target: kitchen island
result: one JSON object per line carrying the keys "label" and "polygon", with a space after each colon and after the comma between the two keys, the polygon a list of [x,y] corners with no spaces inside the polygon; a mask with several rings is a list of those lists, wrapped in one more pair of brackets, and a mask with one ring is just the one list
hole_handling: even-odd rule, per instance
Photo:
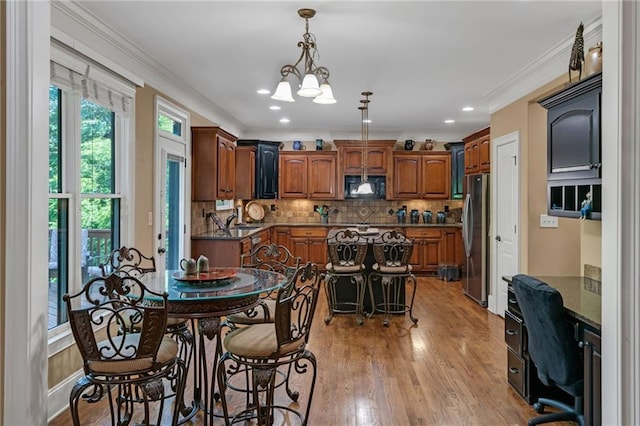
{"label": "kitchen island", "polygon": [[[212,266],[239,266],[241,254],[250,252],[252,248],[262,244],[275,243],[288,247],[294,255],[302,257],[304,261],[311,261],[318,264],[319,269],[323,270],[327,262],[326,239],[330,230],[358,227],[357,223],[336,223],[322,224],[314,221],[313,223],[254,223],[249,226],[237,227],[198,234],[191,237],[191,257],[203,254],[208,257]],[[415,247],[411,262],[414,273],[435,275],[439,263],[452,263],[464,265],[464,251],[462,241],[460,223],[446,224],[403,224],[384,223],[370,225],[381,230],[399,229],[415,242]]]}

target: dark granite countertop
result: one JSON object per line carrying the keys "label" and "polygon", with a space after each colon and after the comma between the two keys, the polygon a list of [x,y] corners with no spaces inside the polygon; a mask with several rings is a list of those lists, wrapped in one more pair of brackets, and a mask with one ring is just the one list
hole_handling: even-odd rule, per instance
{"label": "dark granite countertop", "polygon": [[[586,277],[578,276],[534,276],[539,280],[558,290],[562,296],[565,309],[571,316],[599,330],[601,329],[601,282]],[[511,277],[506,276],[502,278],[511,285]]]}
{"label": "dark granite countertop", "polygon": [[[253,224],[249,226],[236,227],[232,227],[227,230],[219,230],[207,232],[191,236],[192,239],[239,240],[255,235],[271,227],[279,226],[298,227],[309,227],[342,228],[355,227],[360,224],[352,223],[334,223],[324,224],[315,222],[313,223],[297,223],[293,224],[283,223],[265,223]],[[395,224],[391,223],[375,224],[368,224],[373,228],[395,228],[399,227],[404,228],[426,228],[430,227],[439,228],[462,228],[462,223],[432,224]]]}

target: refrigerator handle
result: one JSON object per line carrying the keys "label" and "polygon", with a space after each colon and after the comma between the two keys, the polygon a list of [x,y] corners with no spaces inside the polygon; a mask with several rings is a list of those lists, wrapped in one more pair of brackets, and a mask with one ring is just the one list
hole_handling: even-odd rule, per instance
{"label": "refrigerator handle", "polygon": [[463,209],[462,228],[463,239],[466,257],[470,257],[471,245],[471,237],[469,233],[473,226],[473,224],[469,222],[472,220],[471,199],[471,195],[467,193],[465,200]]}

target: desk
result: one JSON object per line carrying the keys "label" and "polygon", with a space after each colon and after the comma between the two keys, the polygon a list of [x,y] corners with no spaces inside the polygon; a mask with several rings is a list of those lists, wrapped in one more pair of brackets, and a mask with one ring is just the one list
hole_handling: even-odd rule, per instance
{"label": "desk", "polygon": [[[213,397],[215,393],[216,373],[215,368],[222,351],[220,337],[221,316],[242,312],[258,304],[261,294],[278,288],[286,282],[286,276],[275,272],[248,268],[223,268],[235,272],[234,278],[196,286],[177,281],[174,277],[174,270],[152,272],[144,275],[139,279],[152,291],[168,293],[168,316],[179,318],[187,318],[191,320],[193,330],[197,330],[199,338],[194,355],[197,362],[193,363],[194,377],[193,407],[183,407],[184,423],[194,416],[198,409],[203,409],[205,413],[204,425],[208,424],[210,414],[213,425]],[[207,384],[209,379],[204,337],[210,340],[216,339],[216,347],[212,364],[211,385],[210,393]],[[153,303],[154,299],[149,297],[148,302]],[[190,365],[190,360],[184,360]],[[197,319],[197,328],[194,326]]]}
{"label": "desk", "polygon": [[[539,280],[558,290],[562,296],[566,316],[574,325],[575,339],[583,349],[584,373],[584,405],[585,425],[599,425],[601,421],[601,364],[600,341],[601,319],[601,283],[585,277],[575,276],[534,276]],[[535,403],[540,396],[547,396],[548,389],[539,380],[533,362],[529,359],[526,346],[526,328],[512,288],[511,276],[506,276],[502,279],[508,283],[508,309],[505,313],[505,337],[508,347],[508,381],[528,403]]]}

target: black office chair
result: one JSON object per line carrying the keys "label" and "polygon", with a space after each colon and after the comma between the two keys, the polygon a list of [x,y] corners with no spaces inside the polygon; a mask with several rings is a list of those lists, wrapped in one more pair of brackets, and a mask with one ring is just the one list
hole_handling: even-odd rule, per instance
{"label": "black office chair", "polygon": [[513,276],[512,282],[516,297],[526,325],[528,334],[528,351],[537,369],[539,378],[546,386],[556,386],[575,398],[573,407],[559,401],[541,398],[533,405],[537,412],[543,413],[546,405],[562,410],[530,419],[528,425],[532,425],[560,421],[574,421],[583,426],[583,377],[580,353],[571,325],[566,321],[562,297],[558,291],[541,281],[527,275],[520,274]]}

